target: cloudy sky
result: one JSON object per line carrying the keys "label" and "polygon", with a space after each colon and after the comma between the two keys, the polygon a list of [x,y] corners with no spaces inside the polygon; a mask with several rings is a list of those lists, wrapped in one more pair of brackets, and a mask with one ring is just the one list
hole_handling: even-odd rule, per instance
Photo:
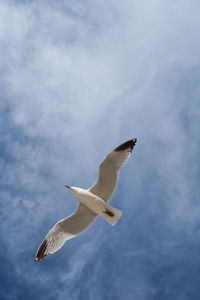
{"label": "cloudy sky", "polygon": [[[136,0],[118,1],[114,0],[6,1],[0,0],[0,166],[1,170],[0,185],[0,299],[5,300],[27,299],[118,300],[161,300],[165,299],[198,300],[200,296],[200,190],[199,186],[200,168],[200,140],[199,136],[200,114],[200,17],[200,0],[148,0]],[[100,217],[95,222],[85,233],[67,242],[62,249],[38,263],[34,262],[35,253],[44,236],[57,221],[72,213],[77,205],[77,201],[71,193],[64,188],[65,184],[87,188],[95,182],[98,172],[98,165],[107,153],[126,140],[137,137],[138,142],[128,163],[122,170],[117,190],[110,204],[124,212],[117,225],[113,228]]]}

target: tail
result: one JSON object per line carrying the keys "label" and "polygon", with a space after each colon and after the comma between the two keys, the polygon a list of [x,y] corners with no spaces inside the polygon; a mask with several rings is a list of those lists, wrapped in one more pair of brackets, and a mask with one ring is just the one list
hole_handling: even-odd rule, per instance
{"label": "tail", "polygon": [[109,223],[113,226],[117,223],[122,214],[122,211],[119,210],[110,206],[106,205],[105,208],[100,215]]}

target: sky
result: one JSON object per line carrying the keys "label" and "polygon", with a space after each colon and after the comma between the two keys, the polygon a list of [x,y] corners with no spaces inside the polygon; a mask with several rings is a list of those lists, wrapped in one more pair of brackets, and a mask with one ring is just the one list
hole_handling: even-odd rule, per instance
{"label": "sky", "polygon": [[[199,185],[200,171],[200,140],[199,136],[200,114],[200,20],[199,16],[200,0],[148,0],[134,0],[120,1],[112,0],[6,1],[0,0],[0,204],[0,300],[24,299],[121,300],[197,300],[200,296],[200,189]],[[65,188],[64,184],[88,188],[96,181],[99,164],[107,154],[120,144],[132,138],[138,139],[130,160],[121,170],[119,182],[116,192],[109,203],[124,212],[116,226],[112,227],[101,217],[84,233],[66,243],[59,251],[39,262],[34,262],[34,257],[39,245],[47,233],[57,221],[71,214],[78,204],[72,193]]]}

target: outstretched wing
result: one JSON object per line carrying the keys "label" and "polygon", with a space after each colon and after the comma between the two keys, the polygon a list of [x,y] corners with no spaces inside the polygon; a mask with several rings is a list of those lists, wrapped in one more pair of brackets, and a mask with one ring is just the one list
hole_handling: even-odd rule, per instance
{"label": "outstretched wing", "polygon": [[97,216],[97,215],[87,208],[84,204],[80,203],[74,214],[66,218],[61,220],[57,223],[55,225],[48,233],[38,249],[35,257],[35,261],[38,261],[60,249],[64,244],[66,241],[74,237],[84,231],[93,223]]}
{"label": "outstretched wing", "polygon": [[118,182],[119,172],[120,168],[126,163],[129,158],[133,148],[135,145],[137,141],[137,139],[133,139],[124,143],[119,146],[106,156],[106,157],[101,163],[99,167],[99,175],[97,181],[89,190],[96,195],[103,199],[107,202],[113,194],[116,188]]}

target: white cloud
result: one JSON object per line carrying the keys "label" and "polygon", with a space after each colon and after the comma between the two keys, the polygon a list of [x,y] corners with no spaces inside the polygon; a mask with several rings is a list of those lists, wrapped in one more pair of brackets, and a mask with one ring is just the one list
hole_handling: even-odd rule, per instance
{"label": "white cloud", "polygon": [[[71,184],[86,187],[94,183],[97,175],[97,165],[111,149],[128,138],[138,137],[138,143],[131,162],[123,172],[124,178],[123,184],[139,199],[144,191],[143,182],[150,182],[152,186],[147,205],[143,198],[144,212],[156,216],[160,204],[165,209],[169,227],[175,230],[184,230],[186,224],[193,227],[197,224],[198,212],[198,203],[192,200],[194,190],[190,179],[197,173],[196,166],[189,164],[188,135],[195,139],[195,125],[199,116],[198,101],[187,99],[186,90],[192,91],[195,100],[199,89],[197,85],[189,86],[188,82],[199,66],[200,38],[197,33],[200,23],[198,15],[199,1],[176,1],[172,3],[153,0],[148,2],[144,1],[130,1],[124,2],[108,1],[64,1],[57,3],[50,1],[23,3],[0,1],[0,37],[1,77],[4,88],[6,103],[10,125],[5,127],[4,136],[8,154],[12,158],[5,163],[5,157],[0,161],[3,171],[1,198],[6,200],[4,211],[4,231],[10,219],[9,236],[4,236],[11,252],[17,241],[9,237],[16,234],[25,240],[32,231],[40,232],[47,220],[50,226],[60,218],[72,212],[76,205],[72,197],[64,189],[64,184]],[[70,270],[65,276],[73,279],[87,263],[87,259],[81,260],[81,250],[75,250],[75,254],[70,256],[72,260]],[[130,195],[124,196],[128,201],[117,199],[119,192],[112,204],[117,207],[117,200],[125,209],[136,208]],[[183,112],[188,113],[190,131],[185,129],[185,119],[181,117]],[[189,147],[190,153],[196,153],[197,141],[193,141],[193,146]],[[162,183],[163,193],[156,195],[155,187],[159,189]],[[95,225],[100,235],[105,230]],[[76,265],[74,257],[80,257]],[[22,249],[16,249],[17,256]],[[134,190],[133,182],[138,185]],[[92,242],[92,250],[96,249]],[[132,167],[135,171],[132,176]]]}

